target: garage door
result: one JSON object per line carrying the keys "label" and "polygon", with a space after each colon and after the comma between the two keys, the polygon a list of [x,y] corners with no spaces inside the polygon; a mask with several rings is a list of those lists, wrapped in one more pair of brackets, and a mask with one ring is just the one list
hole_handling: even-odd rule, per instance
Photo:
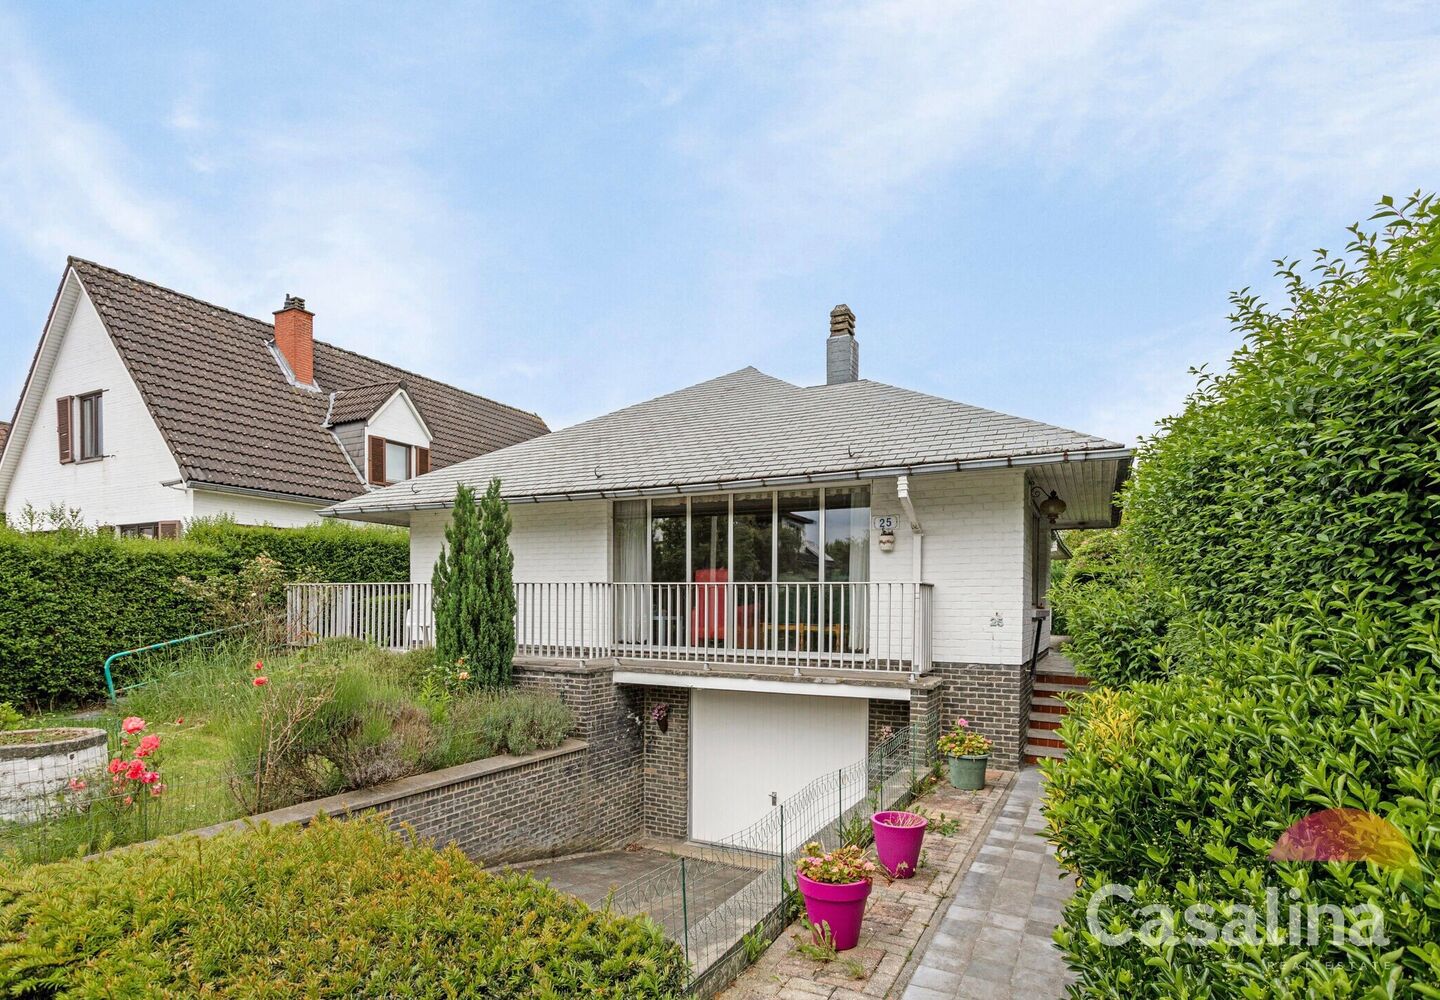
{"label": "garage door", "polygon": [[770,813],[772,791],[781,802],[811,782],[864,759],[867,749],[868,701],[856,698],[767,694],[698,689],[692,691],[691,794],[691,837],[703,841],[722,841]]}

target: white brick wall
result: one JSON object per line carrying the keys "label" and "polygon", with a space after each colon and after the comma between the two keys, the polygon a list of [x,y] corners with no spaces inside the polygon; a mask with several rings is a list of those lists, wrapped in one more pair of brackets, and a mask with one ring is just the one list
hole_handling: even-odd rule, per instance
{"label": "white brick wall", "polygon": [[293,527],[316,523],[321,520],[314,506],[265,498],[200,490],[194,490],[193,494],[194,502],[193,513],[195,517],[229,514],[240,524],[268,524],[280,527]]}
{"label": "white brick wall", "polygon": [[[609,580],[610,502],[602,500],[569,503],[519,504],[511,506],[512,523],[511,548],[515,558],[514,577],[517,582],[601,582]],[[410,528],[412,581],[428,582],[443,541],[444,526],[450,521],[450,511],[423,511],[413,515]]]}
{"label": "white brick wall", "polygon": [[[82,294],[64,337],[48,384],[30,386],[39,399],[38,416],[22,450],[3,505],[13,519],[28,502],[42,510],[55,502],[80,509],[87,523],[112,525],[182,519],[192,515],[192,497],[184,490],[159,485],[180,478],[180,471],[90,300]],[[58,461],[56,399],[103,389],[103,451],[107,457],[94,462],[63,464]]]}
{"label": "white brick wall", "polygon": [[[1028,612],[1025,477],[1021,470],[1003,469],[911,477],[911,497],[924,529],[924,579],[934,584],[934,659],[943,662],[1017,664],[1025,662],[1032,624]],[[610,502],[598,501],[513,505],[515,577],[518,582],[596,582],[610,580]],[[913,540],[892,479],[872,482],[872,513],[895,515],[899,521],[894,552],[880,553],[875,532],[871,540],[871,579],[880,583],[913,581]],[[449,512],[416,512],[410,524],[412,580],[429,581]]]}

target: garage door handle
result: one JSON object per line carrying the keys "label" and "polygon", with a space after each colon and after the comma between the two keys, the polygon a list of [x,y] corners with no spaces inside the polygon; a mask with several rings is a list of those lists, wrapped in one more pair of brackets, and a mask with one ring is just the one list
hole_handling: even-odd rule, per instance
{"label": "garage door handle", "polygon": [[770,800],[772,807],[778,805],[778,800],[777,793],[773,791],[770,794]]}

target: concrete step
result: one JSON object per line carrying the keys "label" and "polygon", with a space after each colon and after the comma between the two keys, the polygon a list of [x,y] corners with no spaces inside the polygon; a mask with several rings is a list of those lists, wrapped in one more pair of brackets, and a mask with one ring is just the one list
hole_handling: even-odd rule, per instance
{"label": "concrete step", "polygon": [[1063,759],[1065,755],[1064,749],[1038,745],[1027,745],[1025,753],[1027,763],[1038,763],[1038,758],[1048,758]]}
{"label": "concrete step", "polygon": [[1060,720],[1064,717],[1056,715],[1049,716],[1038,715],[1032,712],[1029,721],[1029,727],[1031,731],[1040,730],[1053,731],[1058,729],[1061,724]]}
{"label": "concrete step", "polygon": [[1031,703],[1032,711],[1046,711],[1056,714],[1067,714],[1070,707],[1057,698],[1037,694],[1032,695]]}
{"label": "concrete step", "polygon": [[1034,677],[1034,684],[1071,689],[1082,690],[1089,686],[1089,679],[1071,674],[1058,674],[1049,672],[1042,669],[1037,671]]}

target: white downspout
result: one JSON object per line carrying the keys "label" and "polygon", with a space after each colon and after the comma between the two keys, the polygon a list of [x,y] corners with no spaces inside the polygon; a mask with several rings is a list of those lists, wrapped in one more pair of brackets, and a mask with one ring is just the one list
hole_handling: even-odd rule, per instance
{"label": "white downspout", "polygon": [[915,583],[923,582],[923,529],[914,508],[909,492],[908,475],[897,476],[897,495],[904,510],[912,532],[912,575]]}

